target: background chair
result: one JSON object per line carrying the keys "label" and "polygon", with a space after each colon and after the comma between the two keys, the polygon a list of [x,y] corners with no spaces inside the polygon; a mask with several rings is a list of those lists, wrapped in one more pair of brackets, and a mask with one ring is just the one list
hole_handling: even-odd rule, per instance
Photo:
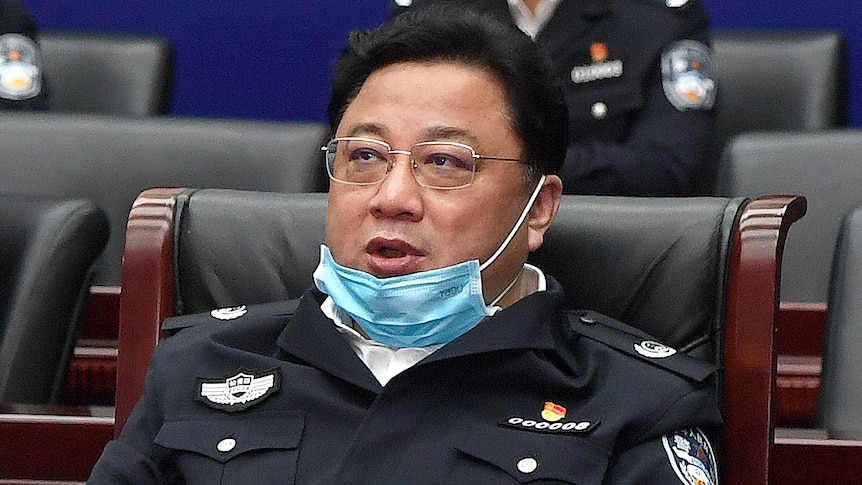
{"label": "background chair", "polygon": [[817,413],[816,428],[787,430],[776,436],[776,446],[773,456],[782,465],[774,468],[773,483],[787,485],[809,485],[815,483],[862,483],[862,464],[859,459],[862,453],[862,394],[859,387],[862,382],[862,360],[858,351],[862,333],[862,304],[859,299],[862,286],[862,209],[857,208],[848,212],[840,230],[833,259],[824,337],[822,378]]}
{"label": "background chair", "polygon": [[[651,199],[565,196],[558,219],[547,235],[545,249],[532,260],[558,279],[575,298],[572,306],[588,305],[655,332],[695,354],[723,362],[727,370],[722,380],[726,420],[724,456],[726,484],[766,483],[772,438],[770,395],[774,380],[773,326],[775,321],[778,265],[785,232],[790,223],[805,212],[804,199],[788,197],[747,202],[743,199]],[[138,196],[129,218],[123,277],[115,434],[119,432],[142,390],[146,365],[161,334],[161,322],[165,317],[246,303],[259,303],[295,297],[311,284],[323,236],[326,195],[257,193],[214,189],[151,189]]]}
{"label": "background chair", "polygon": [[846,126],[848,117],[849,75],[845,37],[838,31],[715,31],[712,36],[718,92],[718,126],[720,147],[734,135],[742,132],[772,130],[815,130]]}
{"label": "background chair", "polygon": [[862,343],[862,207],[848,212],[837,240],[835,256],[832,265],[832,275],[827,309],[824,339],[823,367],[818,414],[818,426],[833,436],[862,438],[862,354],[859,350]]}
{"label": "background chair", "polygon": [[732,197],[756,197],[760,195],[784,193],[804,194],[809,204],[808,216],[797,224],[788,236],[782,274],[782,300],[790,302],[826,302],[832,258],[842,217],[851,209],[862,205],[862,130],[844,129],[815,132],[742,133],[730,141],[722,157],[716,189],[716,195]]}
{"label": "background chair", "polygon": [[203,186],[281,192],[327,191],[328,183],[320,148],[326,141],[328,130],[322,123],[300,123],[167,117],[135,118],[101,115],[46,113],[9,113],[0,118],[0,133],[4,134],[0,158],[0,191],[83,198],[93,201],[108,214],[112,228],[111,236],[94,279],[94,285],[120,286],[121,266],[126,221],[135,197],[145,189],[158,186]]}
{"label": "background chair", "polygon": [[42,53],[45,79],[50,91],[49,109],[54,111],[122,115],[139,117],[168,114],[172,97],[174,66],[174,49],[168,40],[155,36],[59,32],[43,31],[38,38]]}
{"label": "background chair", "polygon": [[0,193],[0,402],[35,403],[55,403],[63,390],[94,262],[105,246],[109,232],[107,216],[91,202],[83,200],[50,199]]}

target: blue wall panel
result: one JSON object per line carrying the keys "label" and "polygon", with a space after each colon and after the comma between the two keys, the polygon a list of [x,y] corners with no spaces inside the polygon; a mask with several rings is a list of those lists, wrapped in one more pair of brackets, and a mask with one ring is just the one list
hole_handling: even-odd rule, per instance
{"label": "blue wall panel", "polygon": [[[210,0],[24,0],[43,29],[71,31],[129,32],[161,35],[172,41],[177,51],[176,87],[172,112],[177,115],[288,120],[324,120],[333,61],[352,29],[372,27],[387,18],[387,0],[254,0],[214,2]],[[862,49],[862,3],[857,0],[703,0],[711,14],[715,29],[839,29],[847,35],[851,61],[851,123],[858,126],[862,124]],[[94,89],[98,89],[98,80],[94,80]]]}

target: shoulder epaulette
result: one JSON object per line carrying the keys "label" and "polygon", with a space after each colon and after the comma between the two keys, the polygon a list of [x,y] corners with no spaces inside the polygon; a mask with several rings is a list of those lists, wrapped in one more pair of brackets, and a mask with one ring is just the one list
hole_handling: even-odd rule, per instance
{"label": "shoulder epaulette", "polygon": [[700,381],[704,380],[719,369],[719,365],[690,356],[660,342],[642,331],[599,313],[586,311],[569,311],[568,316],[573,332],[595,341],[599,342],[626,354],[690,379]]}
{"label": "shoulder epaulette", "polygon": [[218,322],[222,322],[244,318],[258,316],[289,315],[293,314],[299,304],[300,298],[275,302],[252,305],[244,305],[215,309],[209,312],[198,313],[166,318],[162,324],[162,331],[168,336],[173,335],[183,329]]}

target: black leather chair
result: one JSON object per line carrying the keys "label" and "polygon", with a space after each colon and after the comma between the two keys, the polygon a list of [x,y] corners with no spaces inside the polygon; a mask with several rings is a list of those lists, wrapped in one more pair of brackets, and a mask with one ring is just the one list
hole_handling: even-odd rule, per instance
{"label": "black leather chair", "polygon": [[788,302],[826,302],[832,258],[842,217],[848,210],[862,205],[862,129],[841,129],[816,132],[755,133],[740,134],[729,142],[722,157],[716,189],[716,195],[754,197],[761,195],[785,193],[802,194],[808,199],[809,209],[807,217],[795,225],[788,236],[782,274],[782,300]]}
{"label": "black leather chair", "polygon": [[862,206],[849,212],[845,218],[837,241],[827,308],[822,369],[818,411],[818,426],[834,437],[851,437],[862,440],[862,353],[859,348],[862,343]]}
{"label": "black leather chair", "polygon": [[845,36],[839,31],[824,30],[814,31],[747,31],[717,30],[712,35],[718,93],[718,129],[721,146],[734,135],[741,132],[771,130],[814,130],[846,126],[848,118],[849,75]]}
{"label": "black leather chair", "polygon": [[143,35],[42,31],[39,36],[39,42],[42,53],[45,79],[50,92],[49,109],[54,111],[122,115],[140,117],[169,114],[172,97],[175,53],[172,44],[166,39],[157,36]]}
{"label": "black leather chair", "polygon": [[77,199],[57,199],[0,193],[0,403],[55,403],[63,391],[94,263],[102,251],[108,238],[109,230],[107,216],[91,202]]}
{"label": "black leather chair", "polygon": [[[789,225],[806,211],[804,198],[766,198],[752,202],[739,198],[653,199],[564,196],[559,216],[547,235],[544,248],[531,259],[560,281],[572,297],[572,307],[590,307],[640,326],[695,355],[725,364],[722,386],[726,424],[723,444],[724,484],[766,484],[773,433],[771,398],[775,374],[774,334],[778,271],[784,235]],[[115,434],[119,433],[141,392],[147,363],[161,335],[161,322],[170,315],[204,311],[217,307],[274,301],[297,296],[312,283],[311,275],[319,260],[319,246],[324,237],[326,194],[279,194],[213,189],[152,189],[140,194],[130,215],[124,256]]]}
{"label": "black leather chair", "polygon": [[96,285],[120,286],[122,255],[126,221],[135,197],[146,188],[162,186],[203,186],[281,192],[328,191],[328,181],[320,148],[326,141],[328,129],[323,123],[301,123],[170,117],[131,118],[118,116],[50,113],[9,113],[0,118],[0,133],[4,134],[0,154],[0,191],[85,198],[93,201],[107,213],[112,225],[112,234],[94,281]]}

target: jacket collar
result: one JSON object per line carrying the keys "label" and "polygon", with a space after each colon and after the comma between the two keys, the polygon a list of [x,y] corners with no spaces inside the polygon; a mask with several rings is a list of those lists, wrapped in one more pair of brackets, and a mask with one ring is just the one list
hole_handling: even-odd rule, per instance
{"label": "jacket collar", "polygon": [[[464,356],[512,350],[533,349],[554,349],[560,346],[561,325],[569,325],[560,315],[564,298],[562,287],[551,277],[547,275],[547,290],[529,295],[507,308],[484,320],[474,328],[454,341],[442,347],[416,365],[421,365]],[[357,356],[329,318],[322,313],[320,306],[326,296],[312,288],[304,294],[293,316],[277,339],[277,345],[289,354],[331,374],[375,393],[381,393],[382,387],[367,367]]]}

